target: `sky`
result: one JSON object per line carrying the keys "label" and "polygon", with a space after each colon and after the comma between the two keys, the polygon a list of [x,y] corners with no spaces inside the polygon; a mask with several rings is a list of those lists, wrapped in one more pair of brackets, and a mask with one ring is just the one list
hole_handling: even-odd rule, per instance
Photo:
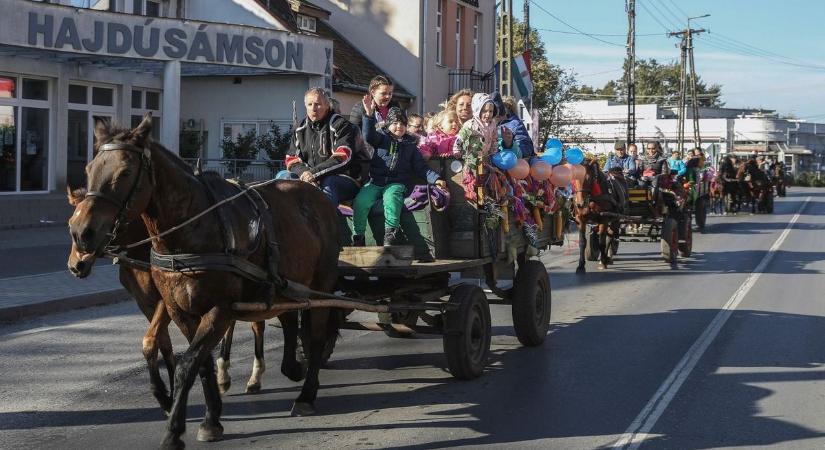
{"label": "sky", "polygon": [[[666,36],[667,31],[686,28],[686,17],[710,14],[710,17],[691,20],[691,28],[703,28],[709,31],[694,39],[694,58],[698,74],[707,84],[721,84],[725,106],[763,108],[815,122],[825,122],[825,1],[813,0],[636,0],[636,59],[655,58],[662,62],[679,61],[678,39]],[[600,87],[609,80],[621,78],[628,24],[624,0],[582,0],[576,1],[530,0],[530,26],[538,29],[544,42],[550,62],[575,72],[580,83]],[[514,0],[513,6],[516,17],[522,19],[523,0]],[[581,33],[611,35],[590,37]]]}

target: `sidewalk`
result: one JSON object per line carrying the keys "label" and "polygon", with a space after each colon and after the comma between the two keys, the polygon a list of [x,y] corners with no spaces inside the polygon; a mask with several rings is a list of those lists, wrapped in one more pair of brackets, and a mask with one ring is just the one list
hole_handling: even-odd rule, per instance
{"label": "sidewalk", "polygon": [[121,285],[118,278],[118,267],[101,264],[96,266],[89,277],[81,280],[71,275],[65,267],[69,239],[65,226],[7,230],[0,230],[0,259],[4,264],[15,265],[24,269],[12,273],[24,273],[18,276],[0,276],[0,321],[5,322],[15,321],[25,317],[49,314],[79,308],[112,303],[129,299],[129,295]]}

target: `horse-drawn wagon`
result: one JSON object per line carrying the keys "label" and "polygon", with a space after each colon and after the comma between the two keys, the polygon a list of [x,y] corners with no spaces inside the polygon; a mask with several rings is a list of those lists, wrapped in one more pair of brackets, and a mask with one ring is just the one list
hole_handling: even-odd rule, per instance
{"label": "horse-drawn wagon", "polygon": [[[406,337],[416,333],[442,335],[448,368],[457,379],[472,379],[482,374],[489,351],[491,338],[490,304],[511,304],[516,337],[525,346],[541,345],[548,330],[551,306],[551,287],[545,267],[540,261],[530,259],[530,252],[561,241],[562,226],[561,211],[543,215],[540,229],[534,226],[528,234],[518,226],[511,210],[497,226],[488,226],[488,211],[478,206],[478,202],[465,199],[462,183],[463,167],[460,160],[430,160],[429,165],[447,180],[451,202],[446,209],[435,208],[432,202],[417,211],[404,211],[400,224],[408,245],[382,247],[383,217],[380,205],[371,211],[366,239],[367,247],[344,246],[339,259],[339,288],[346,297],[372,303],[357,309],[378,312],[378,320],[372,322],[348,321],[341,327],[347,329],[383,331],[390,337]],[[344,237],[351,234],[352,221],[347,218],[342,223]],[[500,281],[513,279],[511,287],[502,287]],[[477,282],[464,279],[483,280],[488,288],[487,292]]]}

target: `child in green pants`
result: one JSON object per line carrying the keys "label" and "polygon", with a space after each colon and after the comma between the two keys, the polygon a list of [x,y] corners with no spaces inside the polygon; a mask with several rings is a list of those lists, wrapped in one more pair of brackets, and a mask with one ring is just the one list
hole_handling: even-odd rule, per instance
{"label": "child in green pants", "polygon": [[363,187],[355,198],[353,215],[354,229],[353,243],[356,247],[365,245],[364,235],[366,228],[369,211],[379,198],[383,200],[385,223],[384,246],[397,245],[401,211],[404,207],[403,201],[406,191],[406,185],[412,175],[416,174],[426,179],[428,183],[446,187],[446,181],[439,179],[439,174],[429,168],[418,150],[416,139],[406,133],[407,119],[401,108],[391,107],[388,113],[384,128],[377,130],[374,115],[374,103],[368,94],[364,99],[364,114],[362,124],[362,132],[367,142],[374,147],[375,151],[370,162],[370,181]]}

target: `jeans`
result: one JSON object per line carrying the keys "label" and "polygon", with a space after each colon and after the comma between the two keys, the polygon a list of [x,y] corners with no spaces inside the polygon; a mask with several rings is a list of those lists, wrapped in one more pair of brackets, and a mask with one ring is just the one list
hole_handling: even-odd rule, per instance
{"label": "jeans", "polygon": [[392,183],[383,187],[368,183],[361,190],[355,198],[353,216],[353,222],[354,234],[361,235],[365,233],[367,225],[369,213],[374,203],[381,197],[383,201],[385,223],[385,229],[392,228],[398,228],[400,225],[400,217],[404,204],[404,198],[406,187],[400,183]]}
{"label": "jeans", "polygon": [[[359,191],[359,187],[357,183],[350,178],[340,175],[330,175],[323,177],[320,181],[319,186],[322,191],[333,203],[336,207],[342,202],[350,200],[355,198]],[[299,177],[293,173],[282,169],[276,176],[276,179],[299,179]]]}

